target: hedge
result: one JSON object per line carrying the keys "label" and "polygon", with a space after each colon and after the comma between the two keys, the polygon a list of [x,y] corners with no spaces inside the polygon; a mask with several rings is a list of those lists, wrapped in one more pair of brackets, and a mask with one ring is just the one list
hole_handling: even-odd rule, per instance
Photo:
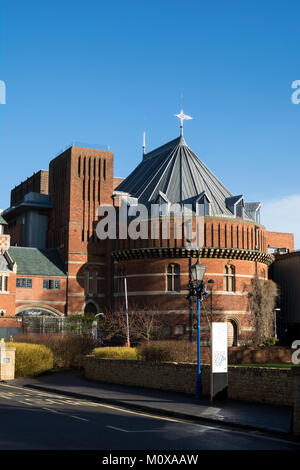
{"label": "hedge", "polygon": [[14,336],[14,341],[27,343],[40,344],[45,346],[51,350],[54,356],[54,368],[61,368],[65,369],[76,368],[82,368],[84,364],[84,359],[86,355],[91,354],[93,350],[99,343],[89,335],[69,334],[30,334],[32,335]]}
{"label": "hedge", "polygon": [[98,348],[94,348],[93,355],[96,357],[104,359],[110,359],[131,360],[136,360],[138,359],[137,354],[137,349],[135,348],[123,347],[102,347]]}
{"label": "hedge", "polygon": [[193,363],[197,362],[197,344],[184,341],[149,341],[141,344],[138,348],[138,357],[140,360],[156,362],[168,362]]}
{"label": "hedge", "polygon": [[19,343],[11,342],[13,343],[6,343],[6,346],[16,348],[15,355],[15,376],[18,377],[35,376],[53,368],[53,355],[52,351],[48,348],[42,345],[33,344]]}

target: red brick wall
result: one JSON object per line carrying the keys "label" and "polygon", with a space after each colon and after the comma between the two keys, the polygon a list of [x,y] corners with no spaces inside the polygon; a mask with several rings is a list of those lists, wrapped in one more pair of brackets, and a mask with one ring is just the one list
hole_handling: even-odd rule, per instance
{"label": "red brick wall", "polygon": [[13,246],[17,245],[18,246],[22,246],[23,232],[23,224],[9,228],[11,229],[9,230],[11,238],[10,245]]}
{"label": "red brick wall", "polygon": [[[29,308],[41,308],[48,309],[57,315],[65,313],[66,301],[66,295],[67,279],[63,278],[47,276],[31,276],[17,275],[18,278],[32,278],[32,288],[15,288],[16,296],[16,313]],[[43,289],[43,279],[60,279],[60,290],[53,290]]]}
{"label": "red brick wall", "polygon": [[5,312],[4,317],[14,316],[15,312],[15,303],[16,281],[16,276],[14,273],[10,273],[8,277],[7,293],[1,292],[0,293],[0,310],[4,310]]}
{"label": "red brick wall", "polygon": [[270,231],[266,232],[267,240],[267,247],[278,248],[287,248],[290,252],[295,250],[294,249],[294,234],[289,233],[273,232],[268,232]]}
{"label": "red brick wall", "polygon": [[44,194],[48,194],[48,170],[41,170],[36,173],[14,188],[11,192],[11,206],[12,206],[21,201],[27,193],[34,192]]}
{"label": "red brick wall", "polygon": [[[110,276],[110,253],[107,249],[107,242],[98,240],[95,232],[98,219],[96,214],[98,206],[102,204],[112,205],[113,179],[113,152],[84,148],[72,147],[50,163],[50,197],[54,205],[49,222],[49,244],[60,249],[68,272],[67,303],[67,313],[74,313],[82,312],[87,301],[92,301],[101,312],[105,307],[105,295],[109,293],[109,286],[106,279]],[[93,281],[91,280],[90,292],[85,292],[85,281],[86,271],[92,279],[97,276],[97,290],[93,292]]]}

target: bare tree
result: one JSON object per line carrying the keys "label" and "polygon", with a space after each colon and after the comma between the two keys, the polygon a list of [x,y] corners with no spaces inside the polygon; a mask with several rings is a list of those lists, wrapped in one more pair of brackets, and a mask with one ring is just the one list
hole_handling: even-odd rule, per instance
{"label": "bare tree", "polygon": [[[140,310],[136,311],[131,309],[128,316],[129,326],[130,342],[134,343],[142,341],[149,341],[155,339],[160,339],[162,324],[158,314],[154,310],[149,308],[149,310]],[[105,338],[112,341],[119,343],[125,342],[127,337],[127,324],[125,311],[121,310],[117,312],[107,312],[104,317],[101,324]]]}
{"label": "bare tree", "polygon": [[252,336],[252,341],[254,345],[262,345],[265,339],[274,336],[274,309],[276,304],[276,300],[278,296],[278,287],[272,280],[260,280],[257,276],[251,281],[252,285],[252,290],[248,293],[249,305],[252,316],[252,325],[254,328]]}

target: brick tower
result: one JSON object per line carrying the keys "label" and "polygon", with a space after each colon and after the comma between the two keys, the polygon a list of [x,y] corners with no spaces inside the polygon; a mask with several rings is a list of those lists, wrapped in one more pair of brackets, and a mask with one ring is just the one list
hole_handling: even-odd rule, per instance
{"label": "brick tower", "polygon": [[109,279],[111,266],[110,255],[106,242],[101,242],[97,239],[95,231],[97,220],[96,212],[99,205],[104,204],[112,205],[113,181],[113,152],[72,146],[49,163],[49,195],[54,207],[49,216],[48,237],[48,246],[58,248],[64,260],[68,274],[67,299],[66,314],[89,312],[98,313],[105,309],[105,304],[110,297]]}

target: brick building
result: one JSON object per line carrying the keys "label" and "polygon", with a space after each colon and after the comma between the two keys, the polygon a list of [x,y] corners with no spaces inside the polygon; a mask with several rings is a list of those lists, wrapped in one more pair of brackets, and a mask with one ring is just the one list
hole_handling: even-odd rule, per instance
{"label": "brick building", "polygon": [[[11,236],[11,245],[9,249],[9,234],[4,235],[4,249],[1,256],[5,258],[10,280],[10,307],[2,308],[12,316],[25,312],[41,312],[56,316],[90,312],[97,313],[110,309],[118,310],[124,307],[124,276],[127,280],[129,308],[140,311],[151,309],[167,315],[170,320],[170,334],[181,336],[189,333],[191,306],[186,298],[190,266],[198,257],[207,268],[205,278],[215,280],[212,309],[215,321],[229,321],[233,344],[246,342],[251,332],[250,317],[247,295],[254,275],[267,280],[269,267],[274,259],[273,250],[293,251],[293,235],[266,231],[260,220],[260,203],[245,202],[243,195],[233,195],[192,151],[182,136],[143,156],[142,163],[125,179],[113,177],[113,152],[103,150],[72,146],[51,161],[48,172],[38,173],[12,191],[11,206],[2,214],[7,223],[6,228]],[[150,209],[155,203],[158,208],[148,223],[155,222],[158,236],[155,238],[121,239],[117,228],[117,239],[99,240],[95,230],[99,221],[97,210],[99,205],[114,206],[119,211],[122,204],[129,208],[141,204]],[[190,205],[192,214],[199,210],[202,218],[202,243],[191,246],[184,232],[181,238],[175,236],[177,219],[175,212],[169,219],[169,238],[163,238],[163,224],[169,207],[174,204]],[[33,280],[26,288],[21,278]],[[203,332],[208,328],[203,315]]]}

